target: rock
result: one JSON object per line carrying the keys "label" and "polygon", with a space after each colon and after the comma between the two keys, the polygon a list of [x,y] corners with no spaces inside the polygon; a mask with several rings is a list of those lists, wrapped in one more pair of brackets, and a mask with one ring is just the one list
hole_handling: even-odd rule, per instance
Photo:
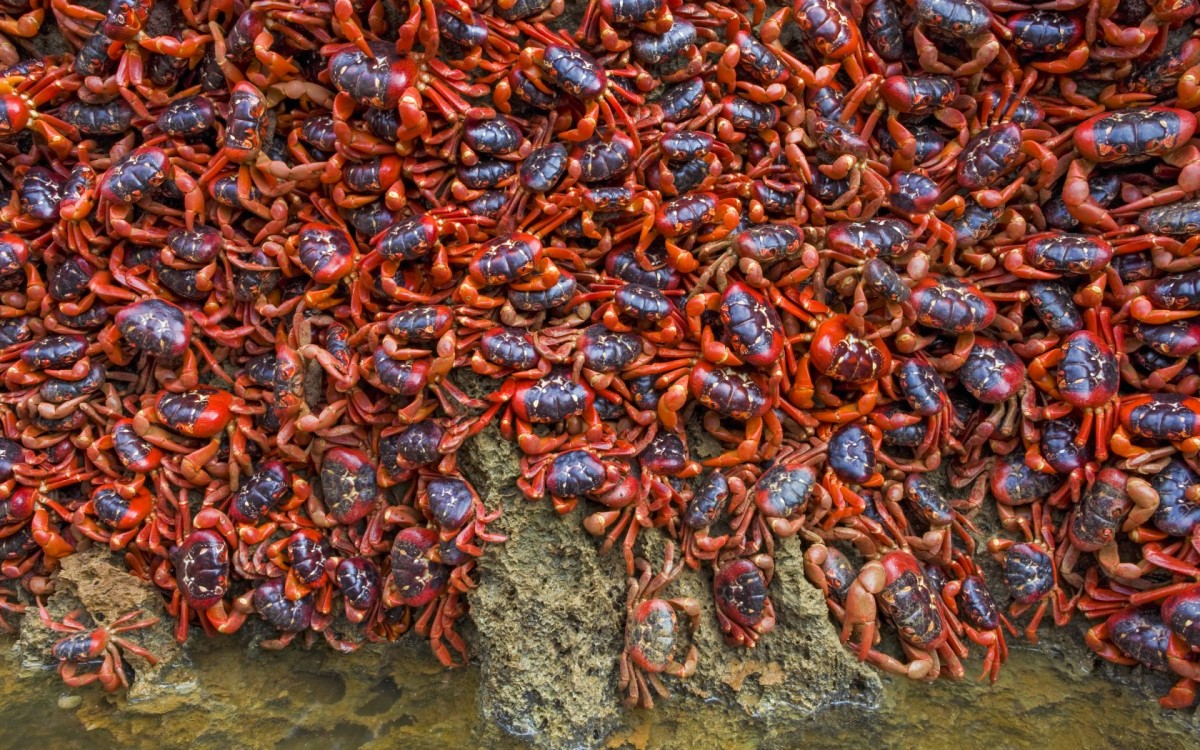
{"label": "rock", "polygon": [[[61,620],[64,615],[82,610],[97,625],[112,622],[131,611],[142,610],[145,618],[158,617],[160,621],[150,627],[124,632],[120,636],[151,652],[159,661],[151,665],[145,658],[125,649],[122,653],[135,672],[128,696],[129,709],[162,713],[162,700],[172,703],[170,690],[164,690],[171,682],[183,655],[172,634],[171,623],[164,610],[162,597],[154,586],[129,573],[121,560],[105,547],[96,545],[62,560],[56,579],[56,591],[47,599],[46,608],[54,619]],[[22,623],[19,643],[23,666],[28,669],[39,669],[55,662],[49,653],[52,645],[66,635],[44,627],[36,613],[36,607],[32,607]]]}
{"label": "rock", "polygon": [[[707,700],[714,698],[738,708],[753,719],[774,724],[799,721],[835,703],[846,702],[875,705],[881,700],[882,686],[877,673],[854,658],[837,640],[823,596],[804,578],[802,548],[795,538],[781,540],[777,545],[775,575],[769,591],[776,613],[775,629],[762,637],[754,649],[736,649],[726,646],[714,614],[711,571],[686,571],[667,591],[668,596],[691,596],[701,601],[704,609],[696,639],[701,657],[695,676],[678,683],[678,692]],[[646,558],[661,566],[661,553]]]}
{"label": "rock", "polygon": [[[539,747],[597,747],[629,717],[620,707],[617,666],[624,639],[626,571],[619,551],[598,555],[598,543],[580,527],[587,502],[560,518],[548,501],[531,503],[515,487],[520,460],[516,448],[490,426],[459,452],[459,465],[491,508],[502,505],[505,515],[495,525],[510,537],[507,544],[489,547],[479,566],[479,588],[472,594],[470,615],[478,632],[474,650],[482,671],[480,706],[485,720]],[[801,547],[796,540],[784,540],[777,546],[775,579],[770,589],[778,624],[753,650],[726,647],[713,611],[711,570],[686,570],[662,595],[666,597],[691,596],[701,601],[704,609],[696,641],[701,657],[696,674],[686,680],[665,679],[678,701],[719,702],[735,707],[753,722],[774,725],[801,720],[837,702],[878,703],[883,689],[876,673],[858,662],[839,644],[821,595],[804,579]],[[665,536],[657,532],[639,534],[638,554],[661,568]]]}
{"label": "rock", "polygon": [[622,639],[624,575],[616,556],[598,557],[593,539],[581,528],[582,507],[561,519],[548,502],[530,503],[515,486],[519,464],[516,445],[503,440],[491,426],[458,453],[460,466],[490,508],[503,505],[505,515],[496,525],[510,537],[504,545],[489,547],[479,566],[480,587],[471,596],[471,617],[478,631],[475,648],[482,674],[480,707],[485,719],[512,735],[529,738],[536,747],[597,746],[619,721],[615,666]]}
{"label": "rock", "polygon": [[[389,645],[369,644],[353,654],[339,653],[320,645],[307,652],[296,642],[280,653],[253,648],[254,639],[250,633],[215,639],[191,635],[187,648],[193,661],[186,670],[193,681],[189,691],[175,696],[178,707],[165,718],[98,696],[96,690],[80,691],[84,702],[74,715],[91,737],[99,733],[111,735],[114,741],[104,746],[141,746],[150,738],[163,748],[208,747],[271,747],[275,748],[334,747],[392,748],[396,746],[429,747],[432,737],[463,737],[474,714],[474,694],[472,682],[459,680],[460,692],[435,688],[445,680],[448,672],[431,656],[427,645],[411,637]],[[441,699],[436,701],[422,697],[427,690]],[[177,693],[177,689],[164,685],[163,693]]]}

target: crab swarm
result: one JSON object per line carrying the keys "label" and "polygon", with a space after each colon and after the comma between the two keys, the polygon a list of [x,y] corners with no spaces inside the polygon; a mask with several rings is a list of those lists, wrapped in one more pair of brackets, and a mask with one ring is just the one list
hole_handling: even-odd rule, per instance
{"label": "crab swarm", "polygon": [[[1163,705],[1190,705],[1200,671],[1200,200],[1200,153],[1195,136],[1200,77],[1196,0],[1052,2],[1053,11],[1006,0],[801,0],[783,9],[760,1],[592,0],[564,15],[564,0],[112,1],[108,8],[38,0],[0,3],[0,429],[0,613],[13,614],[53,590],[58,562],[86,545],[107,546],[160,591],[179,635],[229,633],[256,617],[279,633],[265,647],[321,637],[341,651],[415,630],[448,666],[468,658],[455,624],[467,613],[479,555],[504,540],[491,509],[456,467],[456,451],[492,422],[521,449],[520,491],[565,513],[578,505],[602,552],[622,555],[629,575],[626,646],[618,670],[626,702],[648,706],[703,658],[689,638],[701,619],[715,617],[731,647],[752,647],[774,627],[771,586],[776,539],[796,535],[849,649],[881,669],[919,679],[960,678],[972,650],[994,681],[1018,628],[1035,641],[1041,622],[1094,618],[1086,642],[1105,659],[1170,672],[1178,681]],[[127,685],[123,649],[148,654],[122,634],[154,623],[133,612],[101,628],[39,614],[66,637],[53,649],[70,684]],[[661,599],[684,566],[711,571],[712,599]],[[634,556],[640,533],[670,537],[661,567]],[[973,533],[984,505],[1000,535],[985,541]],[[994,555],[1004,579],[985,582],[976,559]],[[468,367],[489,389],[455,381]]]}

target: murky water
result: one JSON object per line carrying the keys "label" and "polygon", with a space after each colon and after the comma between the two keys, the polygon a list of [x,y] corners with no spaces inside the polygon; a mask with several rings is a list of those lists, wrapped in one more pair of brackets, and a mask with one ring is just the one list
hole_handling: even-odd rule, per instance
{"label": "murky water", "polygon": [[[248,652],[232,642],[193,653],[198,683],[186,686],[179,699],[184,706],[161,716],[147,713],[171,707],[171,699],[143,706],[114,703],[98,689],[67,690],[51,671],[20,678],[12,650],[0,648],[0,749],[37,747],[102,749],[111,747],[280,748],[423,748],[498,747],[495,742],[482,740],[476,718],[477,671],[444,671],[432,658],[399,647],[384,655],[362,652],[348,657],[322,649],[276,653]],[[1161,711],[1152,697],[1128,686],[1119,686],[1051,654],[1015,649],[998,686],[974,683],[922,685],[891,681],[886,706],[875,711],[846,707],[832,709],[799,726],[765,728],[719,709],[663,704],[654,712],[638,712],[612,740],[611,747],[666,748],[697,746],[729,748],[840,747],[1154,747],[1159,750],[1198,746],[1200,737],[1191,717]]]}

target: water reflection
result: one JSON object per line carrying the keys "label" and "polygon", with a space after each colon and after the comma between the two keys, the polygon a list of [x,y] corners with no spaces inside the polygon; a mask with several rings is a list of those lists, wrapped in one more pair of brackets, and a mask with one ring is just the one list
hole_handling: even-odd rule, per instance
{"label": "water reflection", "polygon": [[[202,644],[192,655],[199,677],[163,701],[122,707],[111,703],[99,690],[67,691],[52,672],[16,679],[17,663],[11,651],[0,651],[3,701],[0,705],[0,748],[36,747],[105,749],[121,747],[264,748],[440,748],[521,746],[515,741],[497,743],[476,724],[477,670],[447,672],[422,652],[398,648],[383,654],[363,652],[348,657],[321,649],[277,653],[247,652],[235,643]],[[653,712],[636,714],[611,741],[610,747],[673,748],[701,745],[720,748],[931,747],[1154,747],[1160,750],[1198,746],[1186,715],[1163,713],[1152,699],[1131,688],[1115,685],[1051,655],[1016,648],[996,687],[972,682],[913,685],[893,680],[883,709],[834,708],[797,727],[762,727],[723,709],[666,702]]]}

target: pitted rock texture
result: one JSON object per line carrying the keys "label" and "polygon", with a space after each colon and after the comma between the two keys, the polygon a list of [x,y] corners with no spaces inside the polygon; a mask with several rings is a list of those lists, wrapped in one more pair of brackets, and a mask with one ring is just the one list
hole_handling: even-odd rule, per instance
{"label": "pitted rock texture", "polygon": [[[479,565],[480,587],[472,594],[471,617],[478,632],[474,646],[483,673],[479,707],[486,719],[510,734],[526,738],[536,747],[597,747],[622,720],[617,663],[624,642],[626,571],[619,549],[599,555],[600,542],[582,528],[583,515],[596,509],[584,501],[566,517],[559,517],[548,500],[530,503],[515,486],[520,459],[515,446],[489,427],[460,450],[459,464],[490,508],[502,505],[505,516],[495,525],[510,537],[504,545],[490,547]],[[703,611],[696,639],[701,658],[695,675],[684,681],[665,679],[677,701],[717,702],[737,708],[754,722],[775,725],[799,720],[835,703],[878,704],[883,690],[877,673],[858,662],[839,644],[822,597],[804,578],[801,546],[796,540],[784,540],[777,546],[775,577],[770,589],[777,616],[777,625],[753,650],[726,647],[714,614],[711,569],[687,570],[660,595],[665,597],[692,596],[702,603]],[[658,529],[640,533],[637,552],[660,570],[665,537]],[[682,658],[686,644],[680,643],[676,656]]]}
{"label": "pitted rock texture", "polygon": [[[159,617],[159,623],[147,628],[123,632],[120,636],[150,651],[159,661],[153,665],[135,653],[123,652],[135,674],[128,697],[130,707],[138,706],[150,713],[162,713],[177,705],[169,696],[173,691],[167,687],[185,676],[177,670],[184,655],[173,637],[171,623],[163,608],[162,597],[152,585],[129,573],[120,559],[105,547],[98,545],[63,559],[55,581],[55,593],[46,600],[46,607],[52,618],[59,622],[65,614],[74,612],[84,624],[109,624],[129,612],[140,610],[145,614],[137,620]],[[54,643],[68,634],[54,631],[42,624],[35,605],[31,604],[21,623],[19,646],[23,665],[31,669],[57,664],[49,652]]]}

